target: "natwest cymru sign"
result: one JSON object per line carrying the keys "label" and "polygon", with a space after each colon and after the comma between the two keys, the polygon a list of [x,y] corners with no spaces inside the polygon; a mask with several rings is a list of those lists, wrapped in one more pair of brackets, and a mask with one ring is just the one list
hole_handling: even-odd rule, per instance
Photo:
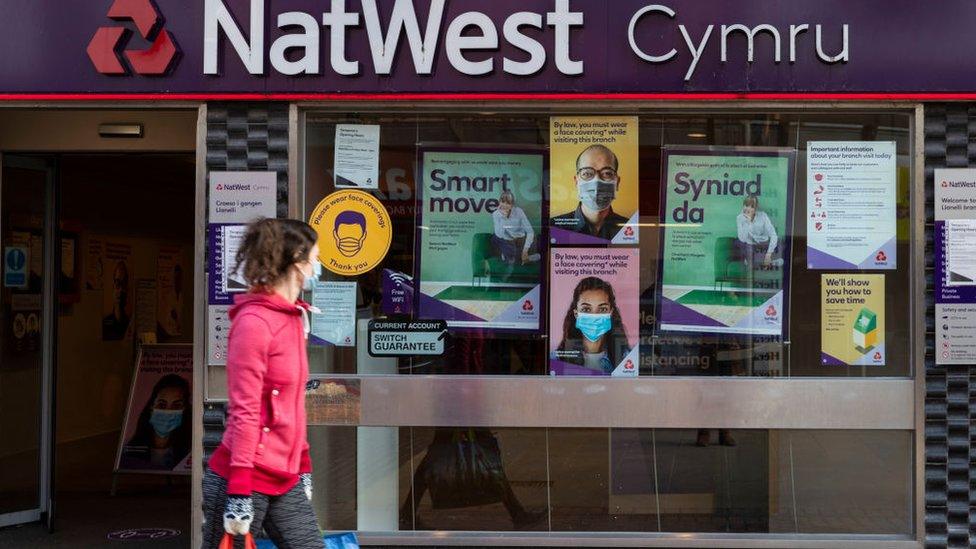
{"label": "natwest cymru sign", "polygon": [[693,94],[708,93],[976,93],[973,52],[976,41],[967,24],[976,18],[976,4],[962,0],[925,4],[910,0],[789,2],[778,0],[491,0],[89,0],[81,3],[52,0],[4,0],[8,17],[0,19],[0,94],[138,93],[299,95],[333,93],[489,93]]}

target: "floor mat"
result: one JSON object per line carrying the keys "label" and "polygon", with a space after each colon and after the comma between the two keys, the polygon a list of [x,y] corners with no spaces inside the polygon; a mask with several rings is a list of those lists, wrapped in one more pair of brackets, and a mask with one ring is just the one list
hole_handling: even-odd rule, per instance
{"label": "floor mat", "polygon": [[677,302],[684,305],[702,305],[715,306],[748,307],[752,308],[760,305],[769,299],[772,295],[763,293],[758,294],[746,292],[723,291],[709,290],[692,290],[677,299]]}
{"label": "floor mat", "polygon": [[517,300],[524,296],[531,288],[525,287],[482,287],[460,286],[452,286],[433,296],[437,299],[443,301],[463,301],[467,300],[476,301],[501,301],[512,302]]}

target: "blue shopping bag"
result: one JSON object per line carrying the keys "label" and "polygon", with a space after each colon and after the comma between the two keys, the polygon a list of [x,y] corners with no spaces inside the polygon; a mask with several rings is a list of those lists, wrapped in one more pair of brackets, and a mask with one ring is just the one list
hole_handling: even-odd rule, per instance
{"label": "blue shopping bag", "polygon": [[[325,549],[359,549],[359,544],[355,533],[350,532],[346,533],[325,535],[323,539]],[[276,549],[274,543],[267,539],[257,539],[257,549]]]}

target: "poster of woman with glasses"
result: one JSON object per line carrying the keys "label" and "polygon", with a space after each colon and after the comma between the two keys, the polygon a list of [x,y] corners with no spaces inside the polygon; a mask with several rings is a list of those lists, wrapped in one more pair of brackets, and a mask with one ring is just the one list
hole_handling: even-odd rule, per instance
{"label": "poster of woman with glasses", "polygon": [[550,210],[554,215],[550,221],[550,236],[552,244],[638,244],[638,126],[636,117],[552,117],[550,121]]}

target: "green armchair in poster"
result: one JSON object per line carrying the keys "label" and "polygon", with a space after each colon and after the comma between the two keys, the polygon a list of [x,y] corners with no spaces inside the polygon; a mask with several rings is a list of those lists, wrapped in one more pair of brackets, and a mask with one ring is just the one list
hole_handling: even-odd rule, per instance
{"label": "green armchair in poster", "polygon": [[472,238],[471,252],[472,282],[479,278],[486,278],[491,282],[508,283],[531,282],[538,279],[539,268],[538,264],[521,265],[508,263],[492,253],[491,239],[492,233],[475,233]]}
{"label": "green armchair in poster", "polygon": [[714,250],[714,265],[715,279],[713,288],[721,290],[726,283],[736,285],[749,287],[759,284],[776,284],[782,274],[781,269],[777,268],[764,269],[758,261],[751,267],[742,255],[741,249],[737,246],[735,237],[720,237],[716,239]]}
{"label": "green armchair in poster", "polygon": [[714,255],[714,289],[722,289],[725,283],[736,284],[748,282],[751,274],[746,264],[742,259],[736,246],[734,237],[720,237],[715,240]]}

